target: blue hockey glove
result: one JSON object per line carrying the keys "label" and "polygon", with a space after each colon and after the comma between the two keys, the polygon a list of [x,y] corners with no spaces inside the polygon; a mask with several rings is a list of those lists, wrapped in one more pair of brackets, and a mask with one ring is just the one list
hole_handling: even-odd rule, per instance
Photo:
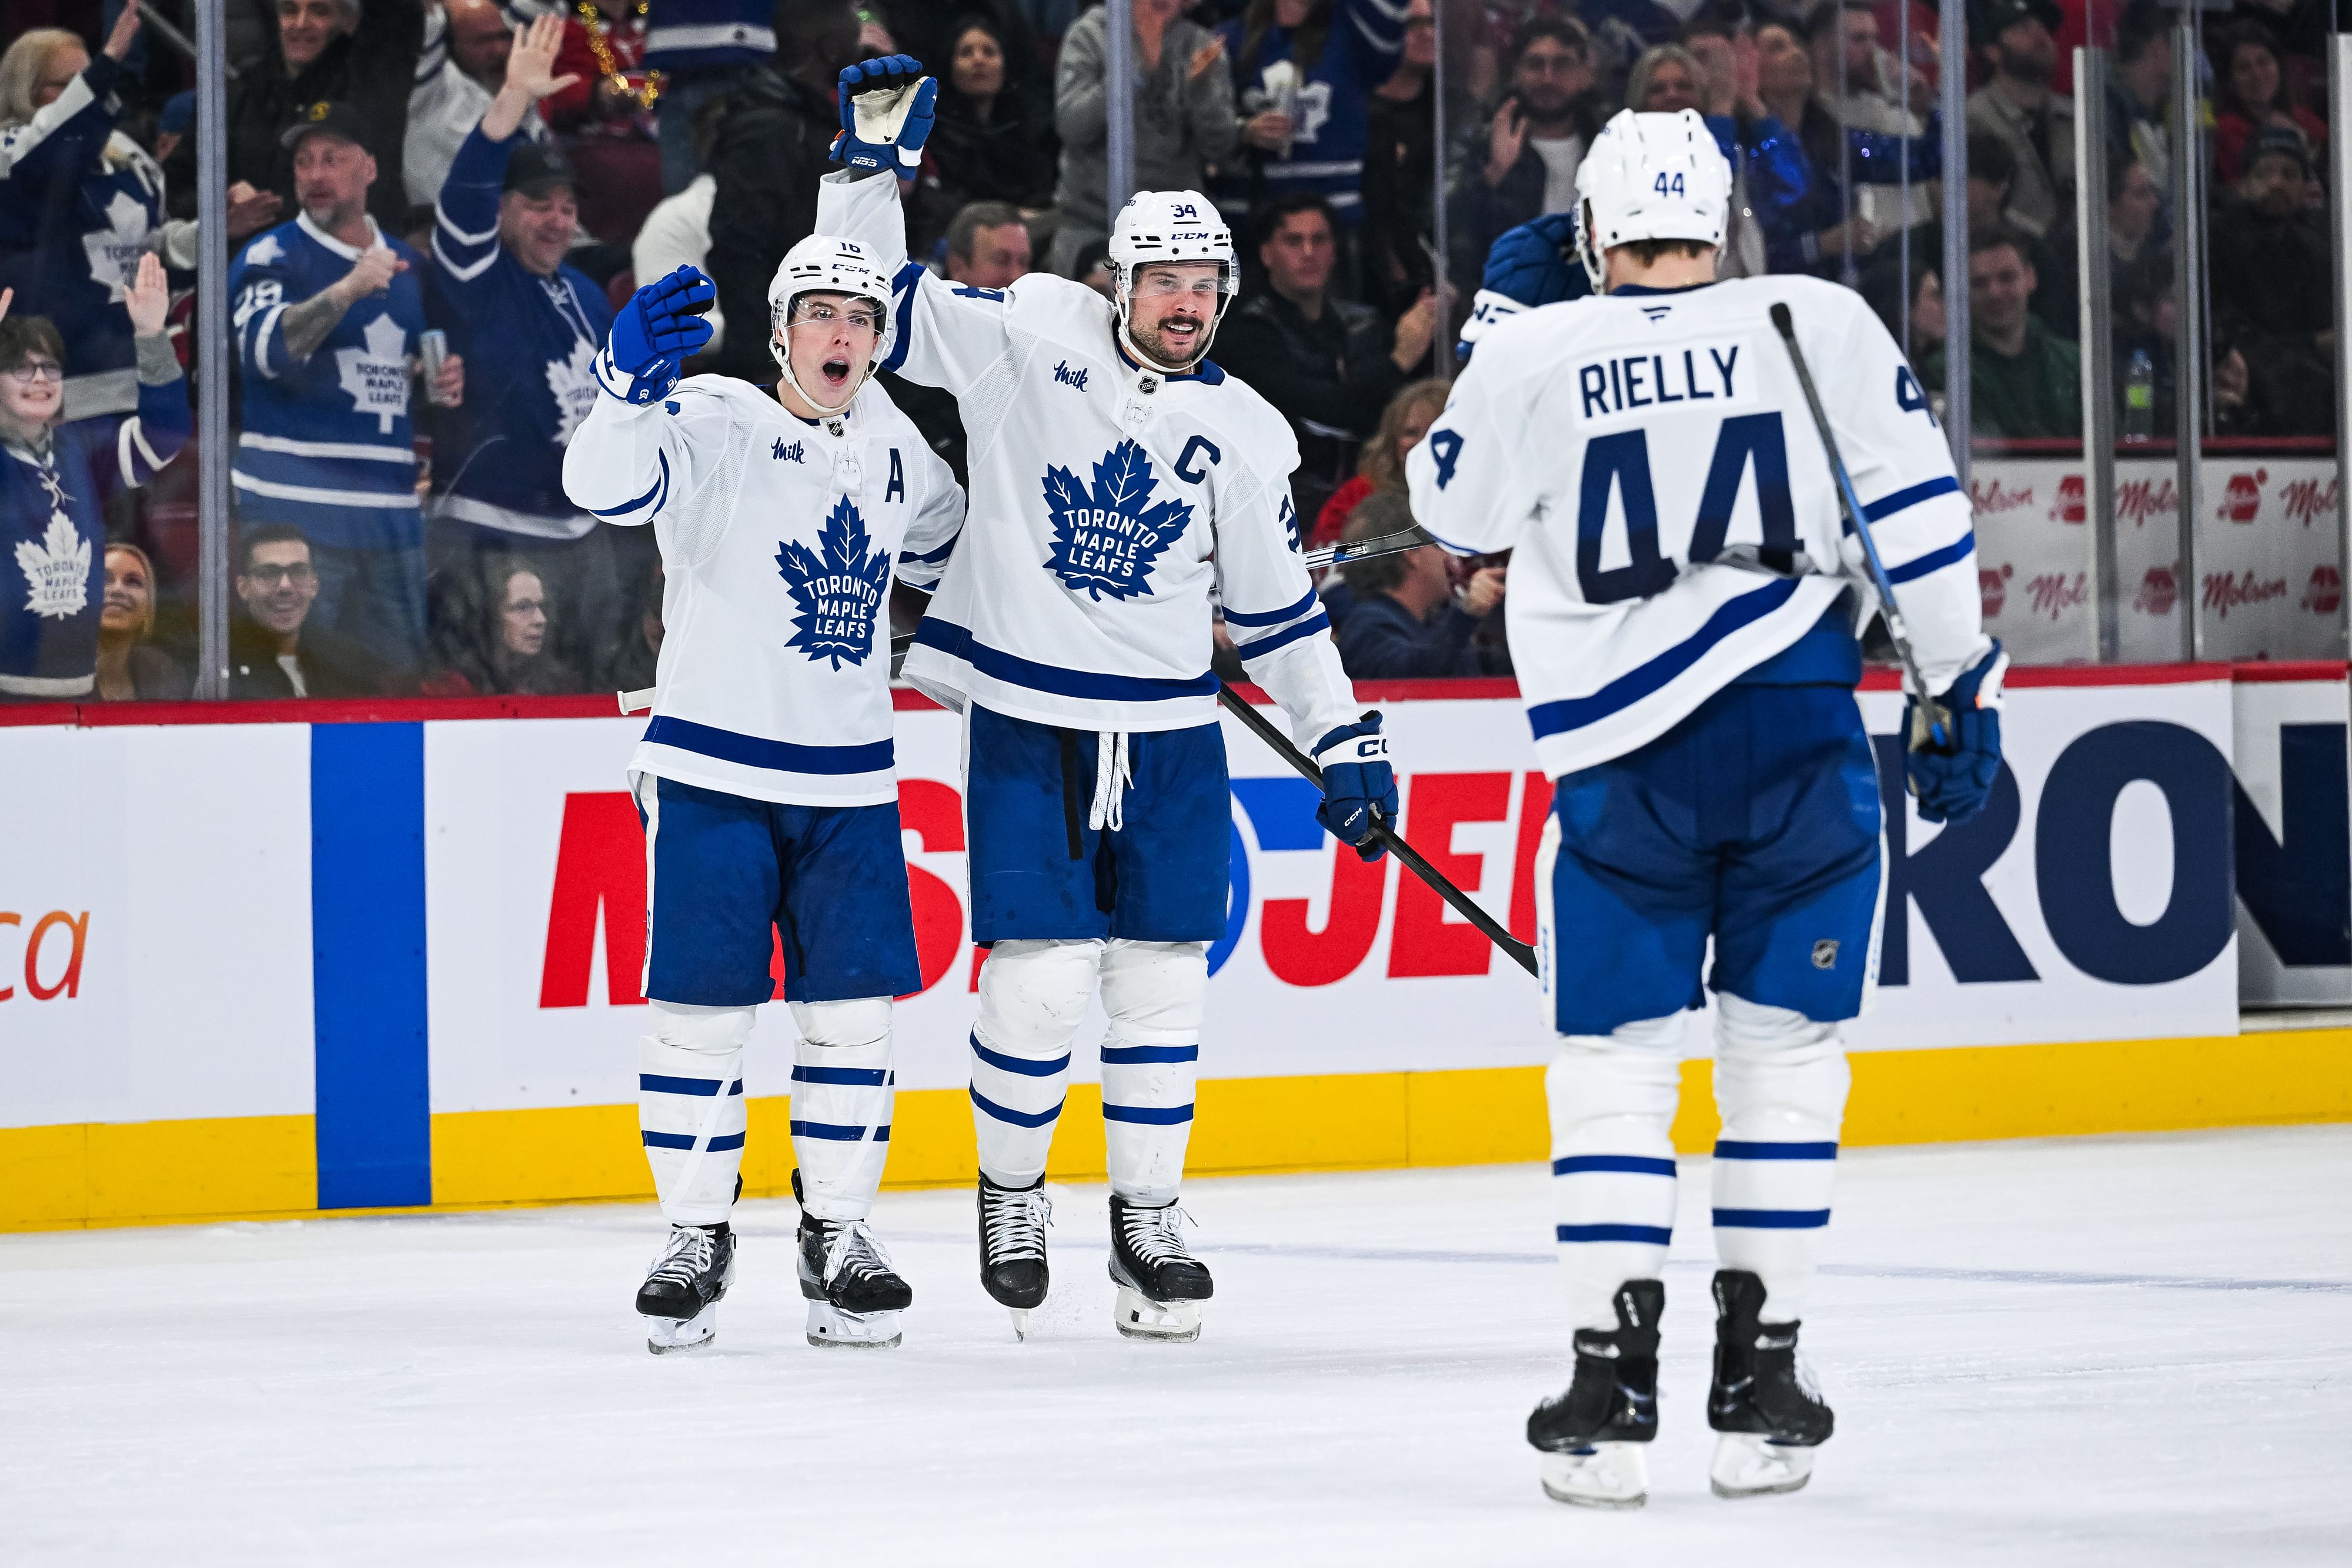
{"label": "blue hockey glove", "polygon": [[1566,212],[1539,217],[1506,232],[1496,240],[1488,254],[1471,317],[1465,321],[1457,348],[1457,357],[1466,360],[1482,334],[1496,321],[1535,307],[1585,297],[1591,293],[1589,280],[1572,253],[1574,213]]}
{"label": "blue hockey glove", "polygon": [[[1906,751],[1906,774],[1921,819],[1929,822],[1959,822],[1983,810],[1997,779],[2001,759],[2000,727],[2002,685],[2009,661],[1997,639],[1990,650],[1957,679],[1938,701],[1950,716],[1955,734],[1942,749],[1929,745]],[[1906,703],[1903,735],[1912,736],[1916,699]]]}
{"label": "blue hockey glove", "polygon": [[682,266],[673,273],[638,288],[614,319],[608,339],[608,350],[614,370],[632,379],[626,400],[642,405],[667,395],[678,381],[682,361],[702,350],[713,334],[705,314],[716,301],[715,285],[691,266]]}
{"label": "blue hockey glove", "polygon": [[891,170],[909,178],[921,162],[921,151],[935,123],[938,84],[911,56],[895,55],[863,61],[842,69],[837,85],[842,130],[833,144],[832,158],[852,171]]}
{"label": "blue hockey glove", "polygon": [[1317,813],[1318,821],[1367,862],[1378,861],[1387,851],[1372,835],[1376,821],[1392,825],[1398,819],[1399,799],[1386,737],[1381,734],[1381,715],[1369,711],[1358,724],[1335,728],[1316,745],[1314,758],[1323,775],[1325,800]]}

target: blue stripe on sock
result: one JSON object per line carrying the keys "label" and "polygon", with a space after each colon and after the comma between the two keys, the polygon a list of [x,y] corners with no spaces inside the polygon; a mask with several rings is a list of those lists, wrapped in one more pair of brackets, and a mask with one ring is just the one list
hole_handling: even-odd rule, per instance
{"label": "blue stripe on sock", "polygon": [[1617,1241],[1644,1243],[1664,1246],[1671,1242],[1671,1228],[1622,1224],[1563,1225],[1556,1226],[1556,1239],[1561,1243],[1603,1242]]}
{"label": "blue stripe on sock", "polygon": [[[715,1097],[720,1081],[644,1073],[639,1073],[639,1091],[687,1096]],[[740,1094],[742,1088],[740,1078],[732,1083],[729,1091],[730,1094]]]}
{"label": "blue stripe on sock", "polygon": [[1131,1065],[1155,1063],[1179,1063],[1198,1061],[1199,1045],[1184,1046],[1104,1047],[1100,1052],[1100,1061],[1106,1065]]}
{"label": "blue stripe on sock", "polygon": [[982,1061],[1001,1071],[1029,1077],[1051,1077],[1066,1071],[1072,1059],[1067,1052],[1051,1061],[1039,1061],[1011,1056],[993,1051],[981,1043],[974,1033],[970,1041],[974,1055]]}
{"label": "blue stripe on sock", "polygon": [[[804,1136],[825,1141],[857,1142],[865,1140],[868,1130],[861,1125],[847,1125],[793,1120],[789,1123],[790,1134],[795,1137]],[[889,1141],[890,1126],[886,1124],[875,1130],[873,1141],[885,1144]]]}
{"label": "blue stripe on sock", "polygon": [[1714,1146],[1714,1157],[1725,1159],[1759,1160],[1834,1160],[1839,1145],[1834,1142],[1769,1142],[1718,1140]]}
{"label": "blue stripe on sock", "polygon": [[[647,1130],[641,1133],[643,1146],[691,1152],[696,1141],[695,1134],[665,1133]],[[745,1133],[714,1136],[708,1146],[709,1152],[716,1153],[741,1149],[745,1143]]]}
{"label": "blue stripe on sock", "polygon": [[976,1107],[997,1120],[1014,1125],[1035,1128],[1050,1125],[1056,1120],[1062,1109],[1062,1102],[1044,1113],[1032,1113],[1018,1112],[997,1104],[988,1099],[974,1087],[969,1090],[970,1097]]}
{"label": "blue stripe on sock", "polygon": [[1104,1120],[1139,1124],[1171,1125],[1187,1123],[1193,1119],[1194,1106],[1191,1103],[1176,1107],[1139,1107],[1119,1105],[1106,1102],[1101,1105]]}
{"label": "blue stripe on sock", "polygon": [[1672,1178],[1677,1175],[1676,1164],[1672,1158],[1612,1155],[1591,1155],[1558,1158],[1551,1163],[1554,1176],[1598,1172],[1652,1175]]}
{"label": "blue stripe on sock", "polygon": [[877,1069],[817,1067],[795,1065],[791,1073],[792,1082],[830,1085],[865,1087],[887,1087],[893,1082],[893,1075],[889,1070]]}
{"label": "blue stripe on sock", "polygon": [[1717,1207],[1713,1210],[1713,1224],[1718,1228],[1794,1229],[1824,1228],[1829,1222],[1831,1210],[1733,1209]]}

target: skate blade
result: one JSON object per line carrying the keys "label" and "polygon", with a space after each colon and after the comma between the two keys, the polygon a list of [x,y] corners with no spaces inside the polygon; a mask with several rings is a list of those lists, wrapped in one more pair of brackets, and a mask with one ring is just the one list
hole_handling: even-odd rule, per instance
{"label": "skate blade", "polygon": [[1816,1450],[1811,1448],[1775,1443],[1759,1435],[1721,1433],[1709,1470],[1710,1488],[1718,1498],[1734,1499],[1790,1493],[1803,1489],[1810,1479]]}
{"label": "skate blade", "polygon": [[1188,1343],[1197,1340],[1202,1331],[1202,1310],[1199,1301],[1160,1302],[1150,1300],[1133,1288],[1122,1285],[1118,1291],[1115,1310],[1115,1324],[1120,1333],[1128,1338]]}
{"label": "skate blade", "polygon": [[1640,1509],[1646,1503],[1646,1461],[1643,1444],[1605,1441],[1569,1453],[1545,1453],[1538,1470],[1543,1491],[1555,1501],[1580,1507],[1622,1510]]}
{"label": "skate blade", "polygon": [[656,1355],[691,1353],[708,1348],[715,1342],[715,1317],[717,1302],[713,1301],[692,1318],[684,1320],[658,1317],[646,1317],[648,1353]]}
{"label": "skate blade", "polygon": [[1017,1343],[1025,1343],[1029,1312],[1024,1309],[1008,1309]]}
{"label": "skate blade", "polygon": [[821,1300],[810,1301],[805,1338],[812,1346],[821,1348],[895,1348],[902,1343],[901,1313],[895,1310],[865,1314],[845,1312]]}

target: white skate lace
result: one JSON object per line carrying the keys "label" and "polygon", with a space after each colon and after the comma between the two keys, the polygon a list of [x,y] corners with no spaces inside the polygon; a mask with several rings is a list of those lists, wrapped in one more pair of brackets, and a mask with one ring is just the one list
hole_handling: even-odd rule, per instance
{"label": "white skate lace", "polygon": [[1098,732],[1097,782],[1089,810],[1089,829],[1119,831],[1123,826],[1123,793],[1131,780],[1131,764],[1128,736],[1121,732]]}
{"label": "white skate lace", "polygon": [[1172,1204],[1158,1208],[1126,1207],[1122,1220],[1129,1248],[1142,1262],[1155,1264],[1167,1261],[1197,1261],[1184,1245],[1177,1228],[1179,1223],[1197,1225],[1197,1221],[1178,1205]]}
{"label": "white skate lace", "polygon": [[664,1252],[648,1275],[648,1282],[656,1280],[671,1281],[689,1285],[711,1268],[715,1253],[715,1239],[709,1232],[699,1227],[674,1227]]}
{"label": "white skate lace", "polygon": [[1018,1191],[992,1190],[987,1194],[985,1221],[987,1249],[991,1263],[1044,1258],[1043,1228],[1052,1223],[1052,1203],[1041,1188]]}
{"label": "white skate lace", "polygon": [[872,1278],[894,1271],[888,1255],[863,1220],[838,1225],[829,1239],[823,1273],[824,1282],[830,1287],[844,1271],[855,1278]]}

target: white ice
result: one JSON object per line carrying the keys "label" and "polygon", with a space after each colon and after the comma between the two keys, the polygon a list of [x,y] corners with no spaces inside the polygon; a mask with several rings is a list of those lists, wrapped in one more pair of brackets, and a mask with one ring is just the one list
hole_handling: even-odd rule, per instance
{"label": "white ice", "polygon": [[1605,1516],[1546,1501],[1521,1423],[1566,1373],[1545,1173],[1532,1166],[1194,1182],[1186,1194],[1218,1283],[1202,1340],[1190,1346],[1126,1343],[1111,1330],[1102,1189],[1055,1188],[1055,1293],[1022,1346],[978,1287],[967,1194],[887,1195],[876,1219],[918,1292],[898,1352],[815,1351],[803,1342],[784,1201],[743,1206],[744,1262],[710,1354],[651,1358],[629,1301],[659,1228],[649,1207],[614,1207],[0,1238],[0,1311],[11,1331],[0,1390],[0,1560],[12,1563],[2346,1563],[2352,1550],[2352,1127],[1851,1152],[1842,1159],[1835,1224],[1804,1341],[1840,1424],[1805,1493],[1730,1503],[1707,1494],[1703,1405],[1710,1331],[1705,1161],[1686,1161],[1667,1307],[1663,1418],[1646,1511]]}

